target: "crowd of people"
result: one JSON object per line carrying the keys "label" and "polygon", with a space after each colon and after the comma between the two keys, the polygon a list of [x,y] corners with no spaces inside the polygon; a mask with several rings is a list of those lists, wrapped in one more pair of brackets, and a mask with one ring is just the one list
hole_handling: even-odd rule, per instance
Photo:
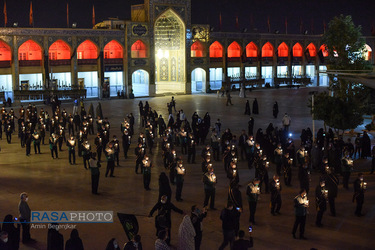
{"label": "crowd of people", "polygon": [[[294,200],[295,214],[296,219],[292,231],[292,236],[296,239],[296,231],[299,226],[299,238],[306,239],[305,234],[306,208],[310,206],[308,195],[316,199],[316,226],[321,227],[324,213],[329,204],[331,215],[336,216],[335,199],[338,195],[339,175],[342,175],[343,188],[348,189],[350,176],[353,169],[353,159],[371,157],[375,158],[375,149],[371,149],[371,142],[366,132],[356,137],[354,146],[349,138],[345,143],[342,137],[336,137],[331,129],[326,133],[322,128],[318,131],[315,142],[310,128],[303,129],[301,133],[301,142],[298,148],[289,134],[291,119],[286,112],[282,119],[283,128],[279,128],[270,123],[264,133],[261,127],[254,133],[254,119],[251,115],[249,101],[246,102],[244,114],[250,116],[247,127],[238,137],[228,128],[221,130],[221,121],[212,122],[208,111],[202,118],[194,111],[190,123],[182,108],[177,111],[176,101],[173,96],[171,102],[167,103],[168,115],[167,123],[148,103],[139,102],[140,132],[135,141],[135,119],[132,113],[128,113],[121,124],[119,132],[114,132],[107,117],[97,114],[96,120],[93,114],[86,112],[83,102],[74,106],[73,113],[69,113],[55,104],[51,116],[41,108],[38,113],[36,105],[21,106],[16,116],[14,109],[6,110],[4,106],[0,111],[1,121],[0,131],[5,131],[8,144],[12,142],[12,135],[16,132],[15,119],[18,120],[18,137],[22,148],[26,148],[26,156],[31,156],[31,143],[33,143],[35,154],[41,154],[41,145],[45,145],[45,137],[49,135],[49,147],[52,159],[58,159],[65,143],[69,153],[69,164],[76,165],[76,151],[81,158],[84,169],[90,169],[92,180],[92,194],[98,194],[100,170],[101,164],[106,162],[105,177],[114,177],[115,165],[119,166],[121,144],[124,160],[132,156],[127,153],[134,146],[135,162],[134,174],[142,173],[144,189],[150,190],[151,172],[154,167],[165,167],[159,178],[159,194],[158,201],[149,213],[150,218],[156,211],[155,223],[157,240],[155,242],[155,249],[168,249],[171,241],[171,210],[184,215],[179,230],[179,245],[181,249],[200,249],[203,234],[201,225],[208,212],[216,210],[215,202],[217,178],[215,172],[220,170],[218,166],[222,162],[228,185],[227,204],[220,214],[222,223],[223,241],[219,249],[224,249],[229,243],[232,249],[245,249],[253,245],[252,225],[256,223],[256,209],[260,194],[270,194],[270,214],[277,216],[281,214],[282,202],[282,185],[280,179],[283,178],[285,186],[291,186],[293,182],[298,182],[300,190]],[[185,160],[189,165],[201,160],[203,194],[202,207],[194,205],[188,215],[172,203],[172,185],[176,186],[175,197],[176,202],[183,202],[183,188],[187,171]],[[254,172],[254,179],[249,182],[245,189],[249,210],[249,239],[244,239],[244,231],[240,229],[241,214],[245,208],[242,199],[238,161],[244,161],[249,169]],[[15,227],[9,222],[2,229],[0,241],[2,249],[13,244],[7,249],[18,249],[20,238],[20,223]],[[22,192],[19,208],[22,231],[22,240],[25,244],[31,240],[29,224],[21,222],[30,222],[30,209],[27,204],[28,195]],[[362,207],[367,183],[363,180],[363,174],[359,173],[354,183],[354,192],[353,199],[356,203],[355,215],[362,216]],[[161,159],[164,166],[155,166],[150,157],[156,144],[162,150]],[[48,231],[48,239],[55,244],[64,245],[59,232]],[[318,172],[319,183],[314,192],[310,193],[311,171]],[[141,249],[140,236],[136,236],[123,249]],[[82,248],[68,248],[68,241],[65,249],[83,249],[83,242],[79,240],[78,231],[72,231],[70,242],[82,245]],[[108,243],[107,249],[120,249],[115,238]],[[279,111],[278,102],[274,102],[272,117],[277,118]],[[254,116],[259,113],[258,102],[254,99],[252,112]],[[270,165],[275,165],[274,175],[269,176]],[[7,215],[6,220],[14,221],[13,215]],[[121,142],[114,133],[121,133]],[[89,135],[95,137],[92,145]],[[296,177],[292,176],[294,172],[299,172]],[[197,151],[200,147],[202,151],[197,155]],[[375,164],[373,159],[372,172]]]}

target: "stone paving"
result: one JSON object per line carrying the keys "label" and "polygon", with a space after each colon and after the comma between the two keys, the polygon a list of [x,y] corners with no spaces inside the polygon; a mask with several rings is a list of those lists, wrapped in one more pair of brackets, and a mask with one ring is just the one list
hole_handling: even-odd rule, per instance
{"label": "stone paving", "polygon": [[[42,155],[34,155],[33,147],[31,156],[27,157],[15,134],[11,145],[7,144],[3,133],[3,138],[0,142],[1,149],[0,156],[0,186],[2,192],[0,196],[0,219],[9,213],[18,216],[17,206],[19,201],[19,194],[24,191],[29,192],[29,204],[32,210],[61,211],[109,210],[116,212],[136,214],[140,228],[144,249],[153,249],[155,235],[154,218],[147,218],[148,213],[158,199],[158,175],[164,170],[161,159],[161,151],[158,142],[151,158],[154,163],[151,180],[151,192],[143,189],[142,175],[134,174],[134,142],[129,150],[129,159],[120,158],[120,167],[115,168],[115,178],[104,178],[106,163],[102,164],[99,188],[100,195],[92,195],[90,172],[84,169],[82,158],[77,158],[78,165],[73,166],[68,163],[68,155],[66,147],[59,154],[59,159],[52,160],[48,145],[41,146]],[[253,225],[254,249],[309,249],[313,247],[320,249],[372,249],[375,242],[373,236],[375,221],[375,177],[368,174],[372,160],[355,160],[356,169],[367,172],[365,176],[369,188],[365,194],[364,217],[354,217],[355,204],[351,202],[353,191],[352,183],[349,192],[340,186],[337,201],[337,217],[330,216],[328,210],[324,215],[323,220],[324,228],[315,227],[316,205],[310,205],[305,235],[309,240],[296,240],[292,238],[291,232],[294,220],[293,199],[299,190],[296,168],[293,172],[292,187],[283,187],[281,215],[273,217],[269,211],[269,195],[263,194],[257,208],[256,219],[257,224]],[[300,133],[303,128],[312,127],[311,115],[307,106],[310,90],[325,90],[322,88],[303,88],[299,89],[272,89],[258,90],[246,93],[251,105],[254,97],[259,101],[260,115],[255,115],[255,132],[260,126],[264,131],[270,122],[280,127],[283,113],[288,112],[292,120],[291,130],[292,136],[298,147]],[[230,127],[233,134],[239,136],[242,129],[247,129],[248,116],[244,115],[245,99],[238,97],[238,92],[233,92],[233,106],[225,106],[225,99],[213,94],[189,95],[176,95],[177,109],[183,109],[189,120],[195,110],[202,117],[209,111],[212,124],[220,117],[223,129]],[[101,100],[104,115],[111,120],[111,134],[117,134],[120,138],[120,124],[126,113],[133,112],[136,118],[136,135],[140,131],[139,122],[138,102],[148,100],[150,106],[167,120],[167,110],[166,103],[171,100],[171,96],[150,98],[142,98],[131,100]],[[216,203],[217,211],[209,211],[207,217],[203,222],[203,236],[202,249],[217,249],[223,238],[219,216],[226,203],[228,184],[222,162],[213,162],[218,179],[216,194]],[[121,247],[127,240],[126,236],[116,216],[113,224],[76,224],[86,249],[104,249],[108,241],[113,237],[117,238]],[[204,194],[199,156],[202,146],[197,147],[197,164],[186,164],[187,172],[182,193],[183,203],[174,200],[175,186],[172,186],[172,202],[188,214],[192,205],[202,206]],[[244,210],[241,216],[241,229],[246,230],[248,226],[249,212],[245,194],[247,183],[254,178],[254,170],[248,170],[245,162],[240,162],[239,166],[241,190],[244,203]],[[31,236],[37,240],[37,244],[25,246],[21,242],[20,249],[46,249],[47,229],[31,229]],[[183,216],[172,212],[172,246],[177,247],[177,241],[178,228]],[[314,204],[314,191],[319,178],[318,173],[312,173],[309,200]],[[272,104],[278,100],[280,113],[277,119],[272,118]],[[66,242],[72,230],[60,230]],[[87,111],[91,102],[96,107],[98,100],[89,100],[84,103]],[[71,113],[72,103],[63,103],[62,107]],[[316,129],[323,126],[322,121],[315,121]],[[37,104],[37,108],[43,107],[50,112],[50,108]],[[273,175],[275,166],[272,166],[269,175]],[[354,181],[356,174],[352,174],[350,184]],[[94,136],[89,136],[92,143]],[[364,128],[360,126],[357,131]]]}

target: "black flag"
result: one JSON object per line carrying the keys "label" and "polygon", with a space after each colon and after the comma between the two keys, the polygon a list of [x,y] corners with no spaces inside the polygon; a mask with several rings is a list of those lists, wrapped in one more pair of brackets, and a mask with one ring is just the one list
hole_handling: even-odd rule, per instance
{"label": "black flag", "polygon": [[136,215],[128,214],[117,213],[117,214],[125,232],[129,240],[129,241],[133,239],[134,236],[138,234],[139,228],[137,220],[138,219],[134,216]]}

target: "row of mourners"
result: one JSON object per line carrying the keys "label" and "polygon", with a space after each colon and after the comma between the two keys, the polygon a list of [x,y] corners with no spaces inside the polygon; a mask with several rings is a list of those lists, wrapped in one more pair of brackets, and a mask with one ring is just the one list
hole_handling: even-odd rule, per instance
{"label": "row of mourners", "polygon": [[[304,47],[299,43],[295,43],[291,48],[284,42],[280,43],[277,47],[270,42],[264,43],[261,47],[252,42],[248,43],[244,49],[235,40],[225,49],[223,45],[217,41],[212,42],[209,46],[199,41],[195,41],[191,46],[191,57],[207,57],[207,52],[209,52],[210,61],[221,61],[225,58],[229,61],[237,61],[262,58],[271,58],[275,56],[279,58],[283,58],[287,59],[292,58],[298,62],[298,58],[303,58],[312,59],[318,57],[323,61],[328,54],[324,44],[318,45],[311,43]],[[76,55],[78,60],[78,64],[96,64],[99,57],[100,51],[97,44],[90,40],[86,40],[73,50],[70,45],[62,40],[58,40],[49,47],[48,54],[48,58],[44,57],[42,46],[33,40],[26,40],[18,49],[18,58],[20,66],[40,66],[43,59],[48,61],[50,66],[70,65],[72,58]],[[109,64],[123,64],[124,52],[123,46],[117,40],[112,40],[104,46],[103,53],[104,63]],[[131,58],[146,58],[150,57],[150,50],[143,40],[138,40],[131,45]],[[0,67],[10,67],[12,61],[12,49],[8,44],[0,39]],[[370,60],[372,51],[371,47],[366,44],[366,51],[364,56],[366,60]]]}

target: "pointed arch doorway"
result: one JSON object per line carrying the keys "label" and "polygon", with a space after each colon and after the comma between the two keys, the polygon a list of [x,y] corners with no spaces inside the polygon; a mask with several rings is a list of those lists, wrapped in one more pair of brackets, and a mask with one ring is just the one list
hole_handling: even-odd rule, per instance
{"label": "pointed arch doorway", "polygon": [[154,29],[155,45],[155,74],[156,94],[183,92],[185,93],[186,73],[186,61],[185,38],[186,38],[185,31],[185,24],[175,12],[170,9],[161,14],[156,20]]}

